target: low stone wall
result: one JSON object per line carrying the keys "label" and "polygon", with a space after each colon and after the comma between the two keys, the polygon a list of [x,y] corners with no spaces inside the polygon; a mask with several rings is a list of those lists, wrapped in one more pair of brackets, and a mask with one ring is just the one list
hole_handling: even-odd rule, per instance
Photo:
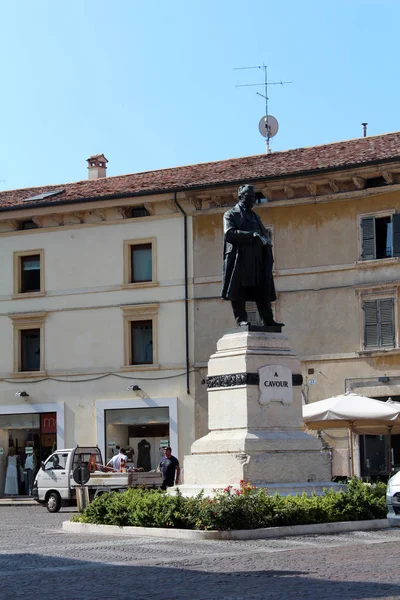
{"label": "low stone wall", "polygon": [[127,527],[121,527],[109,525],[97,525],[67,521],[63,522],[63,530],[74,533],[89,533],[107,535],[120,535],[142,537],[158,537],[193,540],[241,540],[264,539],[303,535],[318,534],[322,535],[355,531],[364,531],[384,529],[389,527],[387,518],[367,521],[356,521],[290,526],[245,530],[213,531],[203,531],[167,528]]}

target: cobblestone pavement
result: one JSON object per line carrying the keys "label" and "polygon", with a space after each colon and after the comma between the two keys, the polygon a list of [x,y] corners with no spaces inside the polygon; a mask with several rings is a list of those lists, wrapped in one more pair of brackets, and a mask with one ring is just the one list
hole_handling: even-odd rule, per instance
{"label": "cobblestone pavement", "polygon": [[325,536],[308,536],[256,541],[189,541],[66,533],[61,530],[62,521],[69,519],[72,511],[66,509],[57,514],[50,514],[42,507],[0,507],[0,600],[37,600],[41,599],[72,600],[118,600],[262,600],[266,599],[285,600],[309,598],[314,599],[385,599],[400,598],[400,529],[350,533]]}

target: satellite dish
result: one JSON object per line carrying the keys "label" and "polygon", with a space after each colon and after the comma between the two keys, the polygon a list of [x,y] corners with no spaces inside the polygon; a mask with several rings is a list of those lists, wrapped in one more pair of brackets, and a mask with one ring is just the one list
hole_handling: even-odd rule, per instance
{"label": "satellite dish", "polygon": [[259,123],[259,130],[261,134],[265,137],[271,138],[275,136],[279,129],[279,125],[277,119],[271,115],[266,116],[262,117]]}

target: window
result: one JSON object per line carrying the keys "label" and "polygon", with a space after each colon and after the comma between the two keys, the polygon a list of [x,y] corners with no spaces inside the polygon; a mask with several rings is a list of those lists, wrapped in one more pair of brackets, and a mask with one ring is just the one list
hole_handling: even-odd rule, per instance
{"label": "window", "polygon": [[360,222],[361,226],[361,256],[362,260],[372,260],[400,256],[400,214],[386,214],[381,215],[362,217]]}
{"label": "window", "polygon": [[135,207],[130,207],[126,210],[127,218],[138,218],[142,217],[151,216],[149,211],[143,206],[137,206]]}
{"label": "window", "polygon": [[139,245],[133,245],[130,247],[131,251],[131,282],[135,283],[152,281],[152,244],[141,244]]}
{"label": "window", "polygon": [[19,375],[22,373],[39,373],[43,374],[44,370],[44,321],[47,313],[42,312],[38,313],[23,313],[10,315],[10,319],[12,320],[14,329],[14,350],[13,355],[14,359],[13,370],[15,375]]}
{"label": "window", "polygon": [[19,252],[14,252],[14,295],[24,294],[25,295],[44,295],[44,280],[43,259],[44,255],[43,250],[31,250],[33,251]]}
{"label": "window", "polygon": [[378,177],[369,178],[365,179],[365,187],[367,188],[380,187],[386,185],[387,185],[387,183],[384,178],[385,177],[380,176]]}
{"label": "window", "polygon": [[124,242],[124,286],[129,287],[147,287],[157,285],[156,276],[156,257],[155,253],[156,243],[155,237],[137,240],[128,240]]}
{"label": "window", "polygon": [[[258,311],[256,303],[251,301],[246,301],[246,310],[249,323],[254,326],[263,326],[262,320]],[[276,314],[278,309],[277,302],[276,302],[271,305],[275,320],[277,318]]]}
{"label": "window", "polygon": [[393,348],[395,344],[394,301],[393,297],[382,299],[363,301],[364,321],[364,348]]}
{"label": "window", "polygon": [[131,364],[135,365],[142,364],[153,364],[153,341],[152,320],[147,321],[131,321],[131,358],[132,356]]}
{"label": "window", "polygon": [[56,453],[48,459],[45,465],[45,470],[65,470],[68,457],[68,453]]}
{"label": "window", "polygon": [[26,330],[21,330],[20,333],[21,361],[21,371],[40,371],[40,329],[28,329]]}
{"label": "window", "polygon": [[124,322],[124,365],[121,370],[141,369],[146,368],[158,368],[157,361],[157,322],[158,304],[148,304],[146,305],[130,305],[121,307],[123,312]]}
{"label": "window", "polygon": [[38,228],[38,226],[34,221],[30,220],[26,221],[23,221],[20,225],[20,230],[27,230],[34,229]]}
{"label": "window", "polygon": [[35,292],[40,291],[40,255],[33,255],[29,256],[21,257],[20,262],[21,260],[21,292],[24,293]]}
{"label": "window", "polygon": [[264,196],[263,192],[256,192],[255,195],[256,200],[256,204],[260,204],[267,203],[268,201],[268,199]]}
{"label": "window", "polygon": [[257,306],[255,302],[249,302],[246,302],[246,310],[248,318],[248,320],[251,325],[258,326],[262,326],[262,322],[260,316],[258,312]]}

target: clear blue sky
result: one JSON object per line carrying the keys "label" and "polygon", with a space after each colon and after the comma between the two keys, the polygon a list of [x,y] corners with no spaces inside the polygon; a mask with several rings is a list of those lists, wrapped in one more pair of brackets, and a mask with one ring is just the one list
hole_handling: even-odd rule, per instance
{"label": "clear blue sky", "polygon": [[264,102],[254,87],[236,88],[236,84],[263,82],[262,70],[236,71],[235,67],[267,64],[271,81],[288,80],[292,85],[270,87],[270,113],[279,119],[280,129],[271,146],[274,151],[361,137],[361,121],[369,121],[368,133],[372,135],[400,130],[398,61],[400,9],[399,0],[246,0],[155,0],[151,3],[141,0],[0,0],[1,93],[0,98],[0,190],[87,179],[86,158],[93,153],[104,153],[109,160],[108,176],[263,153],[264,141],[258,131],[258,123],[264,112]]}

